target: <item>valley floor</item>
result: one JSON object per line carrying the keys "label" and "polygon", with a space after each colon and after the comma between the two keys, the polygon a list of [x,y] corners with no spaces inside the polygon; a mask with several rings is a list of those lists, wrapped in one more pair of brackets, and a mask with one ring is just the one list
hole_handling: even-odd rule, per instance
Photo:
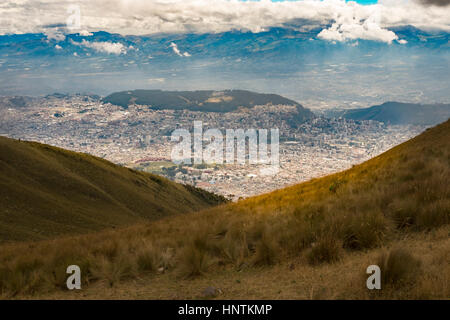
{"label": "valley floor", "polygon": [[[48,294],[42,294],[27,298],[54,299],[205,299],[205,288],[212,287],[217,289],[216,299],[450,299],[450,225],[425,233],[407,233],[402,238],[391,242],[387,246],[365,252],[348,252],[338,263],[315,266],[309,266],[303,254],[294,260],[288,260],[270,267],[257,268],[251,267],[241,270],[228,268],[211,272],[193,280],[183,279],[172,273],[143,277],[136,280],[119,282],[112,287],[104,282],[95,283],[79,291],[58,291]],[[366,280],[368,276],[364,273],[368,265],[375,264],[379,256],[392,248],[401,248],[406,250],[421,262],[419,270],[409,282],[397,287],[386,287],[379,290],[369,291],[366,287]]]}

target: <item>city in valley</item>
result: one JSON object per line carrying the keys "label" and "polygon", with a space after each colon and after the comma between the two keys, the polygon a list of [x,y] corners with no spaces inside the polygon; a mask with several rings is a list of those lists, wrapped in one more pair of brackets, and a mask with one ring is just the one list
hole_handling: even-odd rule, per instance
{"label": "city in valley", "polygon": [[[40,142],[75,151],[88,153],[128,167],[165,176],[177,182],[188,184],[222,195],[234,200],[264,193],[307,180],[343,170],[369,159],[422,132],[426,126],[400,125],[391,125],[371,120],[355,120],[318,116],[305,121],[295,121],[295,107],[286,105],[259,105],[230,112],[207,112],[184,110],[155,110],[145,105],[131,105],[126,108],[103,102],[97,95],[62,95],[56,94],[40,98],[18,97],[2,98],[0,110],[0,135],[13,138]],[[279,129],[279,172],[272,175],[262,174],[265,164],[207,164],[175,165],[171,159],[171,151],[176,143],[171,140],[171,134],[174,130],[182,128],[192,132],[194,121],[202,121],[204,130],[215,128],[221,130],[242,128]]]}

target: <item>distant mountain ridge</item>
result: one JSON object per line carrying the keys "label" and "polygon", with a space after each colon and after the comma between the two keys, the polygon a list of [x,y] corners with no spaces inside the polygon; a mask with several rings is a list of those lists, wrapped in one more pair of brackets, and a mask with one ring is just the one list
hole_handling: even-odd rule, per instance
{"label": "distant mountain ridge", "polygon": [[346,110],[340,115],[345,118],[356,120],[374,120],[391,124],[402,124],[425,125],[434,125],[445,121],[450,118],[450,104],[423,104],[403,103],[390,101],[385,103],[367,108]]}
{"label": "distant mountain ridge", "polygon": [[150,220],[203,209],[223,202],[224,198],[196,188],[175,183],[158,176],[121,167],[100,158],[33,142],[26,142],[0,137],[0,242],[19,240],[36,240],[63,235],[83,233]]}
{"label": "distant mountain ridge", "polygon": [[276,94],[264,94],[243,90],[233,90],[215,91],[211,90],[191,91],[173,91],[151,90],[132,90],[113,93],[104,98],[103,102],[114,104],[127,108],[130,104],[148,105],[157,110],[164,109],[181,110],[185,109],[193,111],[214,112],[229,112],[238,110],[240,108],[250,108],[257,105],[291,105],[296,106],[306,120],[314,117],[313,113],[295,101],[286,98]]}

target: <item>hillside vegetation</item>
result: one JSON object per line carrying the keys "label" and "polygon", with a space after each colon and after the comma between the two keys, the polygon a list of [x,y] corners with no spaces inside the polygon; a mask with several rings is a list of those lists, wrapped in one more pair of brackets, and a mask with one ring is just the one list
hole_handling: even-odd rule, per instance
{"label": "hillside vegetation", "polygon": [[202,190],[177,184],[157,176],[132,170],[115,165],[105,160],[84,154],[72,152],[37,143],[19,141],[0,137],[0,242],[18,240],[30,240],[50,238],[59,235],[96,231],[106,228],[132,224],[145,219],[153,220],[175,214],[184,213],[205,208],[220,203],[223,199]]}
{"label": "hillside vegetation", "polygon": [[360,120],[374,120],[386,123],[395,124],[431,125],[435,125],[450,117],[450,104],[430,104],[424,105],[420,104],[393,102],[387,102],[380,105],[373,106],[369,108],[355,109],[345,111],[342,116],[349,119]]}
{"label": "hillside vegetation", "polygon": [[[103,297],[126,298],[199,298],[206,285],[218,286],[218,296],[226,298],[360,298],[449,298],[450,228],[450,120],[373,159],[346,171],[238,202],[209,209],[195,214],[181,215],[123,229],[38,243],[6,245],[0,248],[0,292],[6,297],[36,296],[58,298],[99,298]],[[66,267],[70,264],[80,265],[83,275],[83,291],[70,293],[65,289]],[[369,292],[366,287],[366,267],[371,264],[381,265],[383,282],[381,291]]]}
{"label": "hillside vegetation", "polygon": [[109,103],[121,106],[127,108],[129,104],[147,105],[156,110],[166,109],[179,110],[186,110],[208,112],[229,112],[238,110],[240,108],[250,108],[257,105],[289,105],[296,106],[302,117],[306,120],[314,117],[314,115],[309,109],[303,108],[299,103],[275,94],[263,94],[242,90],[236,90],[214,91],[209,90],[195,91],[173,91],[151,90],[133,90],[113,93],[104,98],[103,101]]}

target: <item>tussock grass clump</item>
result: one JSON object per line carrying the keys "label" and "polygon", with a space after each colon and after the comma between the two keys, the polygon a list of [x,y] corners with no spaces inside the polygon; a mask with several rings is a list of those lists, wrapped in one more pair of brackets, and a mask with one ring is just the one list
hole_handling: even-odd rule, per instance
{"label": "tussock grass clump", "polygon": [[400,229],[405,229],[413,226],[416,224],[416,220],[418,209],[419,211],[418,205],[414,199],[398,199],[391,203],[390,206],[391,214],[397,228]]}
{"label": "tussock grass clump", "polygon": [[160,264],[160,260],[157,252],[151,248],[146,248],[137,253],[136,264],[137,262],[137,267],[138,271],[143,272],[156,272],[159,267]]}
{"label": "tussock grass clump", "polygon": [[325,236],[316,243],[314,245],[311,249],[307,255],[307,260],[310,265],[317,265],[327,263],[332,263],[337,261],[341,258],[342,252],[342,245],[340,241],[330,236]]}
{"label": "tussock grass clump", "polygon": [[411,255],[407,250],[400,248],[395,248],[387,252],[385,252],[379,256],[377,263],[381,270],[381,278],[382,286],[401,286],[415,281],[414,277],[418,274],[421,265],[420,261]]}
{"label": "tussock grass clump", "polygon": [[212,265],[212,259],[210,255],[206,251],[194,246],[186,246],[181,252],[178,263],[178,267],[180,275],[184,278],[188,278],[192,279],[201,276],[207,272],[208,268]]}
{"label": "tussock grass clump", "polygon": [[343,247],[347,249],[356,250],[370,249],[379,246],[382,242],[388,228],[388,223],[383,215],[378,212],[372,213],[367,212],[356,215],[354,215],[344,220],[344,224],[342,228]]}
{"label": "tussock grass clump", "polygon": [[421,229],[425,229],[427,230],[434,229],[439,227],[450,223],[450,199],[441,199],[436,201],[422,207],[420,213],[417,217],[417,225],[421,226]]}
{"label": "tussock grass clump", "polygon": [[43,287],[44,283],[43,279],[40,276],[38,271],[33,271],[33,269],[28,269],[32,265],[28,265],[27,270],[21,268],[25,266],[23,264],[20,266],[14,265],[10,267],[6,266],[0,267],[0,295],[5,295],[8,297],[13,297],[19,294],[33,294],[39,291]]}
{"label": "tussock grass clump", "polygon": [[269,266],[275,264],[277,257],[279,253],[279,249],[277,244],[274,238],[267,234],[263,234],[259,242],[257,243],[255,253],[252,261],[253,265],[260,266]]}
{"label": "tussock grass clump", "polygon": [[102,281],[106,281],[111,288],[116,284],[122,280],[133,277],[135,274],[135,265],[133,260],[130,260],[125,257],[121,257],[112,261],[111,261],[103,257],[96,261],[91,270],[92,274],[94,278]]}
{"label": "tussock grass clump", "polygon": [[96,264],[97,258],[93,256],[87,251],[80,251],[75,254],[69,250],[67,253],[61,252],[56,253],[53,257],[52,262],[45,266],[42,271],[42,275],[46,280],[47,284],[51,287],[62,289],[66,289],[66,280],[68,276],[66,270],[69,265],[78,265],[82,271],[83,276],[82,279],[82,284],[88,284],[93,277],[92,272],[92,267]]}
{"label": "tussock grass clump", "polygon": [[429,201],[425,203],[421,203],[412,197],[412,198],[395,201],[390,208],[392,211],[392,218],[397,228],[401,230],[411,229],[417,231],[428,230],[442,226],[446,224],[450,223],[450,200],[444,198],[433,201]]}
{"label": "tussock grass clump", "polygon": [[236,267],[241,266],[249,256],[250,254],[249,246],[247,240],[247,234],[238,228],[232,228],[226,233],[224,238],[222,242],[222,255],[225,263],[230,263]]}

